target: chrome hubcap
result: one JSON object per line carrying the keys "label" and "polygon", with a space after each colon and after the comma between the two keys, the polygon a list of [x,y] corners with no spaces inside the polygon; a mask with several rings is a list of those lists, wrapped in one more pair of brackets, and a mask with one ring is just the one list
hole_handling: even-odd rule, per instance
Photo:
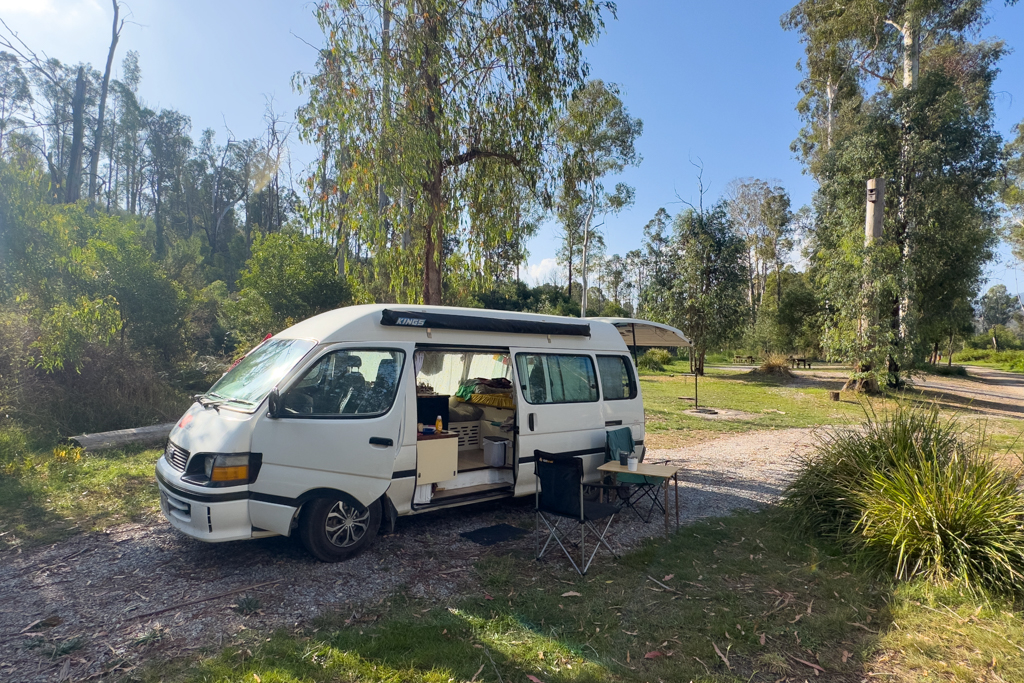
{"label": "chrome hubcap", "polygon": [[358,510],[342,501],[337,501],[327,515],[325,528],[326,534],[331,543],[342,548],[349,547],[355,544],[364,536],[368,526],[370,513],[368,509]]}

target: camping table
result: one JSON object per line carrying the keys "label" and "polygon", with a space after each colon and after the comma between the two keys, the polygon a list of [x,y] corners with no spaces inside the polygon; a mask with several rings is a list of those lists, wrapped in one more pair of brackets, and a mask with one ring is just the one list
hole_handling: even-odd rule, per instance
{"label": "camping table", "polygon": [[672,465],[661,465],[638,463],[635,471],[630,470],[616,461],[609,461],[598,467],[599,471],[616,474],[621,473],[639,475],[661,479],[664,490],[665,500],[664,508],[665,512],[665,532],[667,537],[669,530],[669,498],[668,487],[669,479],[673,479],[675,486],[675,498],[676,526],[679,527],[679,498],[678,475],[679,467]]}

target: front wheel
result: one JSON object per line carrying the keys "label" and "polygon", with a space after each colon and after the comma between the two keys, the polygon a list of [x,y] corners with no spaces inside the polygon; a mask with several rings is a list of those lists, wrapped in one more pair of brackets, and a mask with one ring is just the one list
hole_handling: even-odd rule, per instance
{"label": "front wheel", "polygon": [[370,546],[377,537],[382,515],[380,500],[376,500],[366,508],[354,500],[345,500],[334,498],[325,498],[309,502],[303,509],[298,528],[300,539],[307,550],[318,559],[325,562],[339,562],[350,558]]}

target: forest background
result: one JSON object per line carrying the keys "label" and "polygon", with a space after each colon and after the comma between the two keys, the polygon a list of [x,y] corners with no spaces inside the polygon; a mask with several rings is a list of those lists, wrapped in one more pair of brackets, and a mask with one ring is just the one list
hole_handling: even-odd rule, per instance
{"label": "forest background", "polygon": [[[358,302],[422,302],[577,315],[633,315],[677,325],[694,339],[693,369],[701,373],[706,353],[725,348],[812,355],[852,363],[859,373],[895,385],[917,366],[970,345],[1021,348],[1020,301],[998,285],[981,296],[987,267],[1003,238],[1021,248],[1023,130],[1004,140],[994,127],[993,84],[1006,44],[979,36],[992,4],[977,0],[847,2],[838,14],[829,0],[802,0],[781,21],[804,49],[796,115],[804,125],[792,146],[817,188],[811,206],[795,207],[785,186],[773,179],[739,178],[713,196],[699,159],[684,159],[695,190],[672,197],[636,230],[633,249],[607,254],[602,224],[636,201],[622,171],[643,163],[637,147],[644,124],[625,107],[622,87],[591,74],[584,56],[617,12],[613,4],[481,0],[457,5],[427,1],[359,3],[338,0],[311,8],[323,33],[316,69],[293,80],[305,103],[294,115],[266,103],[263,134],[243,139],[210,129],[194,131],[188,114],[141,99],[144,54],[117,50],[121,34],[134,28],[124,6],[111,3],[108,60],[97,68],[43,54],[5,23],[0,34],[0,396],[9,439],[41,438],[143,424],[174,417],[236,357],[265,336],[317,312]],[[557,230],[559,276],[534,288],[522,282],[531,238]],[[863,245],[865,179],[887,179],[885,236],[869,250]],[[289,146],[299,141],[317,152],[306,171],[290,169]]]}

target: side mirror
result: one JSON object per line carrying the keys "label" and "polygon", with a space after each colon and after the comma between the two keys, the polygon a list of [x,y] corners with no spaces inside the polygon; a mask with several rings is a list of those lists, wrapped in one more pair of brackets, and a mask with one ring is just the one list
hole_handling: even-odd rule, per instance
{"label": "side mirror", "polygon": [[268,398],[268,417],[275,419],[279,418],[281,414],[281,409],[282,405],[280,392],[276,386],[271,391]]}

